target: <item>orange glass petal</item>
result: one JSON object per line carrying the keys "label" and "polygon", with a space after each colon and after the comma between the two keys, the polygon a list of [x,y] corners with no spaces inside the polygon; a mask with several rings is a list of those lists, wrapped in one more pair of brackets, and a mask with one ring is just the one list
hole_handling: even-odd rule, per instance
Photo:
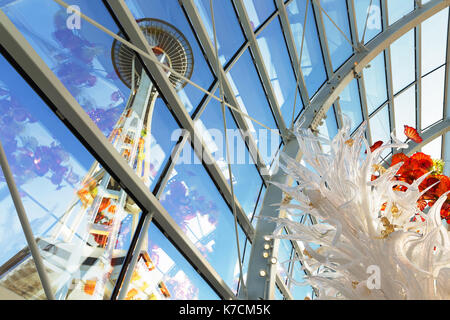
{"label": "orange glass petal", "polygon": [[376,149],[380,147],[383,143],[382,141],[376,141],[370,148],[371,152],[375,151]]}
{"label": "orange glass petal", "polygon": [[431,157],[421,152],[418,152],[411,156],[411,159],[416,160],[419,166],[423,168],[428,169],[433,166],[433,161]]}
{"label": "orange glass petal", "polygon": [[417,143],[421,143],[423,140],[420,136],[415,128],[405,125],[404,128],[404,134],[410,139]]}

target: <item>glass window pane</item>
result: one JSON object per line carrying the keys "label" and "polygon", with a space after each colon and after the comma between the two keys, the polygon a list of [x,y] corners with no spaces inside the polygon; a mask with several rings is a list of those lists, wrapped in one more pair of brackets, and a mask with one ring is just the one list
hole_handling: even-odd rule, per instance
{"label": "glass window pane", "polygon": [[393,24],[405,15],[409,13],[413,10],[414,10],[414,0],[404,0],[400,1],[396,0],[387,0],[388,17],[389,25]]}
{"label": "glass window pane", "polygon": [[363,119],[361,108],[361,103],[359,93],[357,80],[353,79],[350,83],[342,92],[340,96],[339,102],[341,109],[342,113],[348,116],[351,120],[351,133],[362,123]]}
{"label": "glass window pane", "polygon": [[443,105],[444,93],[445,71],[445,65],[437,70],[426,76],[422,78],[422,96],[421,103],[422,101],[421,112],[421,126],[422,130],[443,118]]}
{"label": "glass window pane", "polygon": [[[227,77],[235,94],[241,110],[267,127],[278,130],[258,74],[250,54],[247,49],[227,74]],[[251,134],[257,140],[257,144],[266,165],[270,165],[270,163],[278,149],[280,141],[280,136],[247,118],[245,118]]]}
{"label": "glass window pane", "polygon": [[448,9],[447,7],[422,23],[421,31],[422,61],[422,73],[423,75],[431,71],[446,62],[447,40],[448,18]]}
{"label": "glass window pane", "polygon": [[[227,132],[233,180],[234,192],[240,204],[249,218],[252,216],[262,182],[262,179],[249,153],[233,118],[227,107],[226,112]],[[220,103],[212,98],[202,114],[200,119],[196,121],[196,126],[204,140],[205,144],[208,148],[222,171],[229,184],[229,175],[227,161],[225,134],[223,128],[223,121]],[[216,92],[217,97],[219,92]]]}
{"label": "glass window pane", "polygon": [[142,250],[132,277],[127,294],[126,300],[216,300],[220,298],[217,295],[205,281],[186,260],[181,254],[168,240],[154,224],[151,224],[148,231],[146,245]]}
{"label": "glass window pane", "polygon": [[[353,47],[349,41],[351,41],[351,37],[349,25],[347,5],[345,0],[337,0],[333,1],[321,0],[320,2],[322,7],[326,13],[322,12],[322,19],[324,24],[328,46],[334,71],[340,67],[353,53]],[[339,28],[339,29],[334,25],[335,23]],[[340,32],[344,32],[345,36]]]}
{"label": "glass window pane", "polygon": [[[5,60],[0,57],[0,102],[1,114],[0,139],[3,145],[37,243],[57,299],[108,299],[111,293],[129,247],[141,210],[93,158],[50,109]],[[16,279],[9,288],[20,295],[26,290],[25,298],[43,298],[43,293],[37,280],[37,272],[32,262],[15,210],[11,203],[2,175],[0,179],[0,212],[1,249],[0,262],[3,275],[0,286],[7,286],[8,279]],[[24,269],[29,276],[23,277]]]}
{"label": "glass window pane", "polygon": [[[291,283],[290,288],[291,293],[294,299],[297,300],[303,300],[307,297],[311,298],[312,287],[310,286],[300,286],[293,283]],[[302,270],[302,266],[299,261],[295,261],[293,265],[292,276],[292,277],[295,281],[300,282],[300,283],[305,281],[304,278],[306,275],[304,271]]]}
{"label": "glass window pane", "polygon": [[[231,1],[214,1],[213,3],[215,24],[218,47],[219,59],[224,66],[234,55],[243,44],[245,39],[237,17]],[[214,44],[214,34],[209,0],[193,0],[196,6],[210,39],[211,43]]]}
{"label": "glass window pane", "polygon": [[435,139],[423,146],[421,151],[426,154],[430,155],[432,159],[442,159],[441,153],[442,147],[442,136],[439,136],[439,137]]}
{"label": "glass window pane", "polygon": [[404,133],[404,125],[407,125],[411,127],[416,128],[416,88],[414,85],[409,88],[400,94],[394,97],[395,119],[396,133],[396,137],[402,141],[406,141],[407,137]]}
{"label": "glass window pane", "polygon": [[364,43],[367,43],[382,31],[381,13],[380,0],[358,0],[354,2],[355,10],[357,26],[359,41],[363,41],[362,40],[364,36]]}
{"label": "glass window pane", "polygon": [[[237,252],[233,214],[227,205],[203,166],[195,154],[190,145],[186,144],[183,149],[177,164],[171,173],[171,177],[161,198],[161,203],[181,228],[189,240],[199,249],[201,253],[230,287],[234,289],[235,273],[235,267],[237,260]],[[240,242],[243,247],[245,236],[239,226],[239,234]]]}
{"label": "glass window pane", "polygon": [[300,52],[303,33],[303,30],[306,29],[301,60],[301,67],[305,81],[309,96],[312,97],[327,79],[322,52],[321,46],[319,41],[316,23],[312,10],[311,1],[309,1],[308,12],[306,27],[303,26],[304,23],[306,4],[305,0],[292,0],[287,7],[287,12],[297,51],[297,59]]}
{"label": "glass window pane", "polygon": [[297,94],[296,101],[296,113],[294,117],[298,115],[303,110],[303,105],[298,90],[296,93],[296,79],[292,68],[291,61],[288,54],[286,45],[278,19],[276,19],[267,26],[262,31],[257,37],[257,41],[267,70],[279,105],[285,122],[288,127],[292,121],[294,102],[295,98],[294,95]]}
{"label": "glass window pane", "polygon": [[[177,0],[167,0],[163,1],[157,0],[127,0],[126,2],[131,11],[136,19],[147,18],[153,18],[160,19],[171,24],[179,30],[186,38],[193,51],[193,71],[190,79],[197,84],[204,88],[209,88],[214,79],[208,64],[205,59],[197,40],[191,29],[189,24],[179,3]],[[201,91],[189,84],[187,84],[184,88],[177,92],[184,104],[187,111],[192,114],[198,106],[204,95]]]}
{"label": "glass window pane", "polygon": [[[69,16],[64,8],[52,1],[32,1],[16,2],[5,8],[5,12],[30,43],[44,61],[52,70],[94,122],[119,152],[127,158],[128,162],[151,189],[178,138],[171,139],[171,134],[178,126],[161,99],[150,93],[153,88],[152,82],[145,73],[141,73],[140,84],[132,94],[130,89],[119,77],[115,70],[112,57],[113,38],[86,22],[81,20],[81,29],[67,29],[66,22]],[[101,2],[84,0],[78,0],[71,3],[78,6],[82,12],[113,32],[118,32],[118,27]],[[126,78],[125,72],[120,75]],[[36,6],[41,9],[36,12]],[[153,100],[155,104],[152,112]]]}
{"label": "glass window pane", "polygon": [[263,185],[262,184],[262,189],[258,199],[258,202],[256,207],[254,211],[254,214],[251,220],[253,226],[255,229],[258,221],[258,218],[257,218],[260,214],[260,212],[262,208],[264,197],[266,191],[266,187]]}
{"label": "glass window pane", "polygon": [[274,286],[276,287],[275,290],[275,294],[274,292],[275,298],[275,300],[284,300],[284,297],[280,290],[278,286]]}
{"label": "glass window pane", "polygon": [[[291,259],[292,247],[290,240],[282,239],[280,239],[279,243],[277,269],[277,271],[282,279],[286,283],[288,279],[288,275],[290,264],[289,260]],[[282,232],[285,233],[285,231]]]}
{"label": "glass window pane", "polygon": [[366,93],[367,105],[368,111],[370,115],[374,111],[387,100],[386,72],[384,52],[382,52],[375,58],[370,62],[370,65],[363,70],[363,74]]}
{"label": "glass window pane", "polygon": [[393,90],[394,94],[398,92],[405,87],[414,81],[415,81],[415,49],[414,30],[412,30],[407,33],[394,42],[391,46],[391,60],[392,72]]}
{"label": "glass window pane", "polygon": [[245,6],[250,22],[252,26],[253,30],[256,30],[265,20],[269,18],[269,16],[275,12],[276,8],[273,0],[244,0],[243,2]]}
{"label": "glass window pane", "polygon": [[[369,123],[372,140],[373,144],[377,141],[383,141],[383,143],[387,143],[390,139],[391,130],[390,126],[389,113],[389,105],[386,105],[374,115],[370,118]],[[381,157],[385,157],[390,152],[388,148],[381,153]]]}
{"label": "glass window pane", "polygon": [[[111,57],[112,38],[85,21],[81,21],[80,29],[71,30],[66,27],[66,20],[70,16],[66,13],[66,9],[52,1],[40,1],[33,0],[24,2],[15,2],[2,9],[37,52],[96,123],[105,135],[109,135],[125,107],[130,90],[118,77],[115,72]],[[105,27],[115,32],[119,30],[102,4],[98,2],[78,0],[72,1],[74,5],[78,5],[83,13],[95,19]],[[34,27],[39,24],[39,28]],[[36,11],[37,6],[40,10]]]}
{"label": "glass window pane", "polygon": [[320,125],[318,129],[319,129],[320,134],[327,138],[328,139],[332,139],[337,134],[338,130],[337,122],[335,112],[334,106],[330,107],[327,113],[322,125]]}

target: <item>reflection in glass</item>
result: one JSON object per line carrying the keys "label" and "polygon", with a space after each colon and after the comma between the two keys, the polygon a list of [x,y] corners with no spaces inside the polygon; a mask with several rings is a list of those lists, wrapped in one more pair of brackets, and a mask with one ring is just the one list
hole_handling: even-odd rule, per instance
{"label": "reflection in glass", "polygon": [[348,116],[351,120],[351,133],[362,123],[363,119],[361,107],[361,103],[359,93],[357,80],[353,79],[349,84],[342,92],[340,96],[340,100],[339,101],[342,113]]}
{"label": "reflection in glass", "polygon": [[382,31],[381,10],[380,4],[380,0],[358,0],[354,2],[355,10],[357,26],[359,41],[362,41],[364,35],[364,44],[368,42],[372,39]]}
{"label": "reflection in glass", "polygon": [[[266,126],[273,129],[277,129],[277,127],[263,88],[251,56],[247,49],[227,74],[228,81],[229,81],[236,98],[242,111]],[[248,118],[245,118],[251,135],[252,135],[257,142],[257,146],[266,165],[270,165],[271,161],[277,152],[280,141],[280,136],[254,122]]]}
{"label": "reflection in glass", "polygon": [[369,114],[370,114],[374,111],[382,104],[387,100],[386,72],[385,62],[384,51],[376,57],[371,61],[369,65],[363,71],[364,81],[366,92],[367,106]]}
{"label": "reflection in glass", "polygon": [[445,71],[445,65],[437,70],[422,78],[422,96],[421,103],[422,101],[421,112],[421,129],[424,129],[443,118],[444,101]]}
{"label": "reflection in glass", "polygon": [[391,60],[392,72],[393,90],[394,94],[395,94],[412,82],[415,81],[415,48],[414,29],[405,34],[397,40],[391,45]]}
{"label": "reflection in glass", "polygon": [[[45,62],[61,81],[106,136],[110,134],[126,105],[129,90],[116,75],[111,59],[112,38],[85,21],[81,21],[80,29],[69,29],[65,23],[69,16],[63,7],[52,1],[44,1],[33,0],[29,1],[16,1],[2,8],[2,9]],[[102,3],[96,1],[79,0],[72,1],[72,5],[78,5],[84,13],[114,32],[118,30],[113,20],[107,12]]]}
{"label": "reflection in glass", "polygon": [[261,31],[257,37],[257,41],[268,73],[271,81],[272,86],[284,120],[287,127],[290,127],[292,120],[294,104],[295,96],[293,95],[297,94],[296,105],[296,113],[293,119],[302,111],[303,106],[299,92],[296,92],[296,81],[281,28],[279,20],[277,18]]}
{"label": "reflection in glass", "polygon": [[181,254],[167,239],[155,225],[151,224],[149,228],[145,243],[140,251],[139,259],[131,279],[125,300],[215,300],[220,298],[217,295],[186,260]]}
{"label": "reflection in glass", "polygon": [[[141,210],[89,153],[5,60],[0,58],[0,101],[1,115],[0,138],[3,145],[39,248],[56,298],[61,299],[109,299],[130,244]],[[0,285],[28,299],[45,299],[44,293],[36,280],[37,274],[19,224],[4,183],[2,183],[0,204],[3,229],[0,240],[2,251],[0,258]]]}
{"label": "reflection in glass", "polygon": [[[152,83],[146,75],[142,74],[142,67],[137,63],[133,51],[82,19],[80,29],[68,29],[66,22],[68,15],[66,9],[52,1],[40,1],[32,0],[24,2],[14,2],[2,8],[8,16],[43,60],[65,86],[93,121],[122,155],[128,158],[130,164],[149,187],[153,186],[176,141],[170,141],[170,133],[178,126],[167,111],[162,99],[157,99],[158,95]],[[119,29],[102,3],[97,1],[78,0],[71,3],[79,6],[82,12],[110,30],[116,33]],[[163,50],[166,44],[153,43],[155,53],[163,63],[170,63],[172,57]],[[155,27],[147,21],[140,24],[148,31],[154,31]],[[154,134],[156,130],[161,129],[161,122],[168,127]],[[174,30],[170,25],[161,23],[165,29]],[[155,40],[154,33],[147,36],[149,41]],[[136,163],[131,160],[136,154],[138,159]],[[155,130],[150,129],[155,122]],[[137,71],[133,78],[133,70]],[[36,7],[41,8],[37,13]]]}
{"label": "reflection in glass", "polygon": [[[181,228],[188,240],[192,242],[229,286],[233,289],[235,282],[235,267],[238,262],[234,222],[234,218],[232,213],[190,145],[185,145],[183,149],[177,164],[171,173],[171,177],[161,198],[161,203]],[[239,226],[239,237],[242,249],[246,235]]]}
{"label": "reflection in glass", "polygon": [[[214,15],[219,59],[223,66],[224,65],[229,62],[234,55],[243,44],[245,40],[242,30],[239,24],[237,16],[231,1],[213,1]],[[211,43],[214,44],[214,34],[209,0],[194,0],[194,2],[210,39]]]}
{"label": "reflection in glass", "polygon": [[253,30],[256,30],[271,14],[275,12],[276,8],[275,7],[274,1],[270,0],[244,0],[243,2]]}
{"label": "reflection in glass", "polygon": [[305,0],[293,0],[286,8],[297,51],[297,57],[292,57],[297,60],[301,47],[301,43],[304,29],[305,33],[303,49],[301,61],[301,67],[305,81],[309,96],[312,97],[327,79],[323,57],[318,35],[316,23],[312,10],[311,1],[309,1],[307,23],[306,27],[303,26],[305,15]]}
{"label": "reflection in glass", "polygon": [[[321,0],[320,3],[326,14],[322,12],[323,21],[327,39],[328,46],[334,71],[340,67],[353,53],[353,48],[350,42],[351,38],[349,23],[347,6],[345,0],[327,1]],[[344,32],[345,36],[341,33],[341,31]],[[335,23],[339,28],[339,29],[334,25]]]}

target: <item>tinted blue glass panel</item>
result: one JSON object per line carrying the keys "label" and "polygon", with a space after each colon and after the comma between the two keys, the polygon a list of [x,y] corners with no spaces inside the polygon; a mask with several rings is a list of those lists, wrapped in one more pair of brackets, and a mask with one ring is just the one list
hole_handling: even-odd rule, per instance
{"label": "tinted blue glass panel", "polygon": [[[25,2],[16,2],[2,9],[30,43],[44,61],[54,72],[70,92],[96,123],[106,136],[110,134],[115,123],[119,118],[125,106],[130,91],[117,76],[114,70],[111,57],[112,38],[85,21],[81,21],[80,30],[71,30],[67,28],[66,21],[69,16],[64,8],[52,1],[40,1],[33,0]],[[79,6],[83,13],[91,17],[108,29],[117,33],[118,29],[113,20],[100,2],[78,0],[71,3]],[[41,8],[37,12],[36,8]]]}
{"label": "tinted blue glass panel", "polygon": [[[131,115],[125,111],[130,94],[130,90],[119,78],[114,69],[111,56],[111,50],[113,43],[113,38],[81,19],[80,29],[67,29],[66,21],[69,16],[64,8],[52,1],[45,2],[32,0],[25,2],[16,2],[6,7],[4,11],[26,38],[43,60],[52,70],[94,122],[123,155],[125,151],[120,146],[128,134],[122,126],[127,126],[127,115]],[[162,100],[158,98],[152,118],[153,130],[142,139],[146,140],[145,147],[145,161],[148,165],[146,184],[152,188],[175,143],[171,139],[171,134],[178,126],[168,111]],[[113,32],[118,32],[118,28],[101,2],[84,0],[77,0],[70,3],[78,6],[82,12]],[[141,115],[136,128],[140,126],[150,128],[150,118]],[[135,148],[140,138],[135,137],[129,141]],[[146,92],[137,90],[137,96]],[[146,86],[151,87],[151,82],[147,81]],[[130,166],[137,167],[130,161]],[[36,12],[36,7],[41,9]],[[39,24],[39,28],[34,27]]]}
{"label": "tinted blue glass panel", "polygon": [[[226,110],[227,133],[230,155],[231,165],[231,169],[233,177],[234,192],[240,204],[249,218],[250,219],[253,213],[262,180],[241,136],[228,108]],[[196,126],[206,143],[205,144],[212,153],[224,176],[229,181],[229,172],[228,172],[225,135],[223,128],[223,123],[221,107],[220,103],[213,98],[209,103],[199,119],[196,122]]]}
{"label": "tinted blue glass panel", "polygon": [[[197,84],[204,88],[208,88],[214,80],[214,78],[197,41],[194,35],[179,3],[177,0],[167,0],[163,1],[155,0],[127,0],[126,2],[131,11],[136,19],[145,18],[154,18],[163,20],[175,26],[187,39],[193,51],[194,57],[194,65],[191,80]],[[192,113],[199,104],[204,95],[200,90],[188,84],[178,93],[188,112]]]}
{"label": "tinted blue glass panel", "polygon": [[443,109],[445,78],[445,66],[444,66],[426,76],[422,78],[422,100],[421,126],[422,130],[443,118]]}
{"label": "tinted blue glass panel", "polygon": [[[352,55],[353,51],[352,44],[348,41],[352,41],[350,32],[347,6],[345,0],[327,1],[321,0],[320,2],[322,7],[326,13],[322,12],[323,21],[324,25],[333,68],[335,70],[340,66]],[[339,29],[334,25],[335,23],[339,28]],[[345,33],[345,36],[341,33]]]}
{"label": "tinted blue glass panel", "polygon": [[383,103],[387,100],[386,73],[384,51],[375,58],[370,62],[370,67],[366,67],[363,71],[364,81],[366,93],[367,105],[368,110],[369,114],[370,114]]}
{"label": "tinted blue glass panel", "polygon": [[[150,272],[148,284],[157,284],[162,280],[166,286],[170,295],[169,300],[215,300],[220,298],[217,295],[198,273],[194,269],[171,243],[167,239],[158,228],[151,224],[148,231],[148,245],[147,250],[155,268]],[[160,294],[158,291],[154,294]],[[138,279],[141,281],[144,279]]]}
{"label": "tinted blue glass panel", "polygon": [[446,62],[447,40],[448,18],[448,8],[446,8],[431,17],[422,23],[421,31],[422,61],[422,75],[426,74]]}
{"label": "tinted blue glass panel", "polygon": [[296,103],[296,112],[295,117],[302,111],[303,107],[301,99],[298,90],[296,93],[296,81],[287,49],[278,18],[263,29],[257,38],[258,44],[267,70],[279,105],[285,122],[288,127],[292,121],[295,96],[293,95],[297,94]]}
{"label": "tinted blue glass panel", "polygon": [[[386,105],[373,116],[370,118],[369,123],[373,143],[380,140],[384,143],[389,142],[390,138],[391,131],[389,117],[389,105]],[[387,150],[382,151],[381,156],[386,156],[390,152],[388,148]]]}
{"label": "tinted blue glass panel", "polygon": [[[234,65],[227,75],[227,77],[235,94],[241,110],[250,116],[266,126],[273,129],[278,129],[276,124],[264,91],[257,72],[250,54],[247,49],[244,53]],[[280,138],[277,134],[264,128],[263,127],[247,118],[247,122],[250,132],[258,142],[257,144],[263,158],[268,166],[279,148]]]}
{"label": "tinted blue glass panel", "polygon": [[381,10],[380,4],[380,0],[359,0],[354,2],[355,10],[357,26],[359,41],[362,41],[364,36],[364,43],[366,43],[372,39],[378,34],[382,31]]}
{"label": "tinted blue glass panel", "polygon": [[404,133],[404,125],[407,125],[411,127],[416,128],[416,86],[414,85],[409,88],[395,97],[394,99],[395,115],[396,137],[402,141],[406,141],[407,137]]}
{"label": "tinted blue glass panel", "polygon": [[311,1],[309,2],[307,19],[305,28],[303,25],[306,11],[306,0],[293,0],[287,7],[287,11],[288,17],[295,42],[298,56],[293,59],[298,59],[300,51],[303,33],[306,29],[301,60],[301,66],[307,89],[310,97],[314,95],[320,87],[327,79],[322,52],[318,36],[317,28],[311,5]]}
{"label": "tinted blue glass panel", "polygon": [[[111,191],[112,182],[107,174],[51,110],[15,71],[1,55],[0,57],[0,140],[3,146],[33,232],[46,267],[49,272],[49,279],[57,299],[108,299],[111,290],[96,281],[95,277],[103,277],[110,285],[114,285],[130,243],[134,230],[130,225],[139,217],[140,209],[130,201],[129,205],[134,209],[132,213],[125,208],[127,194],[118,187]],[[0,255],[0,267],[4,272],[0,281],[0,286],[5,286],[26,299],[46,299],[40,288],[38,277],[29,254],[17,254],[27,246],[15,208],[12,204],[3,174],[0,174],[0,245],[2,249]],[[88,282],[95,285],[95,291],[88,290],[84,284]],[[28,268],[29,277],[23,277],[23,267]],[[15,263],[4,266],[5,262],[10,258]],[[98,259],[101,254],[104,259],[101,267]],[[7,280],[9,276],[17,278],[13,283]],[[91,264],[82,264],[86,259],[90,259]],[[25,293],[21,288],[25,285],[29,286]],[[36,286],[32,284],[33,278],[38,281]]]}
{"label": "tinted blue glass panel", "polygon": [[[230,1],[214,1],[213,3],[215,24],[218,46],[219,59],[224,66],[243,44],[245,40],[242,30],[239,24],[237,16],[232,4]],[[212,44],[214,44],[214,34],[209,0],[194,0],[195,4],[208,33]]]}
{"label": "tinted blue glass panel", "polygon": [[[235,281],[235,268],[238,258],[235,237],[234,219],[232,213],[206,171],[188,143],[183,149],[178,162],[171,173],[171,177],[161,198],[161,203],[181,228],[189,240],[199,249],[201,253],[211,264],[228,285],[233,288]],[[243,232],[239,226],[239,234],[240,242],[243,246],[245,237]]]}
{"label": "tinted blue glass panel", "polygon": [[414,10],[414,0],[404,0],[400,1],[396,0],[387,0],[388,17],[389,25],[393,24],[405,15]]}
{"label": "tinted blue glass panel", "polygon": [[250,22],[252,26],[253,30],[256,30],[269,16],[275,12],[276,8],[273,0],[244,0],[243,2],[245,6]]}
{"label": "tinted blue glass panel", "polygon": [[394,94],[402,89],[415,80],[415,49],[414,30],[412,30],[407,33],[394,42],[391,46],[391,58],[392,74],[393,88]]}
{"label": "tinted blue glass panel", "polygon": [[352,132],[362,123],[363,119],[361,108],[361,103],[359,93],[357,80],[353,79],[350,83],[342,92],[340,96],[340,100],[339,101],[342,113],[348,116],[351,120],[352,125],[351,130]]}

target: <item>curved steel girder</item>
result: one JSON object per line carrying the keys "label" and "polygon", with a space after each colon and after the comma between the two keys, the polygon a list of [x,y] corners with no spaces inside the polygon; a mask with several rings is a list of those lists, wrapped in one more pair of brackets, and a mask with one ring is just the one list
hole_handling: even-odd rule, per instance
{"label": "curved steel girder", "polygon": [[310,104],[298,121],[299,123],[303,122],[302,126],[316,129],[332,104],[333,104],[340,94],[353,79],[358,76],[369,63],[373,59],[396,40],[422,22],[450,5],[450,0],[433,0],[416,9],[399,20],[380,33],[365,46],[361,46],[359,52],[357,52],[345,63],[334,74],[318,92],[312,100]]}
{"label": "curved steel girder", "polygon": [[[355,76],[359,74],[369,63],[374,58],[396,40],[420,23],[450,5],[450,0],[432,0],[399,20],[377,36],[352,57],[340,68],[335,72],[333,76],[317,93],[298,121],[305,127],[317,128],[324,116],[340,94]],[[262,236],[273,233],[274,224],[259,218],[251,253],[248,270],[247,281],[248,299],[272,299],[276,276],[276,267],[267,264],[267,260],[262,257],[265,242]],[[277,217],[279,212],[271,205],[281,201],[282,193],[276,186],[270,185],[266,192],[260,214],[261,217]],[[423,133],[424,144],[448,130],[448,119],[436,124]],[[282,151],[293,154],[297,154],[297,158],[301,157],[301,152],[296,144],[296,139],[292,138]],[[276,181],[283,181],[286,177],[280,177],[284,174],[280,172],[272,178]],[[273,250],[272,254],[277,255],[277,241],[272,241],[271,246]],[[261,269],[267,271],[267,275],[263,277],[258,274]]]}

